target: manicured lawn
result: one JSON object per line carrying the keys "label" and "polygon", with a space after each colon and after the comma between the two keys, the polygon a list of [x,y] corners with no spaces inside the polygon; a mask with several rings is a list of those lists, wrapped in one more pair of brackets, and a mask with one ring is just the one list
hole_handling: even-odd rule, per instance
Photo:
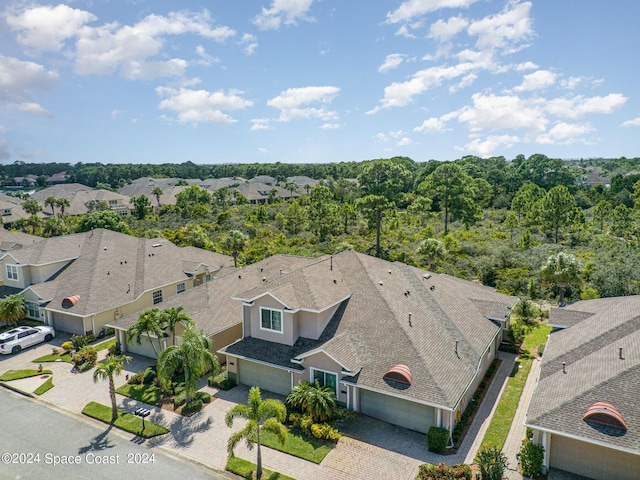
{"label": "manicured lawn", "polygon": [[[126,431],[146,438],[150,438],[168,433],[168,429],[162,426],[147,420],[144,421],[144,430],[142,430],[143,421],[141,418],[131,414],[119,411],[117,420],[112,424],[116,427]],[[83,414],[103,422],[107,424],[111,424],[111,407],[94,402],[89,402],[82,411]]]}
{"label": "manicured lawn", "polygon": [[113,344],[114,346],[116,342],[115,336],[114,338],[105,341],[98,344],[94,345],[94,348],[98,351],[110,348]]}
{"label": "manicured lawn", "polygon": [[33,393],[37,395],[41,395],[52,388],[53,388],[54,384],[53,383],[53,376],[51,376],[39,387],[33,392]]}
{"label": "manicured lawn", "polygon": [[534,348],[537,349],[546,344],[547,337],[553,328],[545,324],[540,324],[534,329],[526,335],[523,344],[523,348],[529,352],[533,352]]}
{"label": "manicured lawn", "polygon": [[39,371],[36,369],[28,369],[26,370],[10,370],[6,372],[0,376],[0,381],[8,381],[37,376],[45,374],[52,374],[52,370],[47,370]]}
{"label": "manicured lawn", "polygon": [[289,428],[287,440],[284,445],[280,444],[275,435],[265,432],[261,434],[261,441],[262,445],[278,450],[283,452],[315,463],[320,464],[324,458],[333,448],[333,444],[314,439],[307,438],[301,435],[295,430]]}
{"label": "manicured lawn", "polygon": [[[257,466],[253,463],[231,455],[228,459],[225,469],[230,472],[249,480],[253,479],[253,473]],[[295,480],[293,478],[280,473],[271,471],[263,468],[263,474],[262,478],[265,480]]]}
{"label": "manicured lawn", "polygon": [[72,363],[72,357],[71,353],[66,353],[62,355],[52,354],[43,356],[36,359],[31,362],[35,363],[40,363],[53,362],[60,361],[68,363]]}
{"label": "manicured lawn", "polygon": [[161,390],[157,387],[153,385],[143,384],[126,384],[116,389],[116,392],[120,394],[151,405],[157,405],[162,396]]}

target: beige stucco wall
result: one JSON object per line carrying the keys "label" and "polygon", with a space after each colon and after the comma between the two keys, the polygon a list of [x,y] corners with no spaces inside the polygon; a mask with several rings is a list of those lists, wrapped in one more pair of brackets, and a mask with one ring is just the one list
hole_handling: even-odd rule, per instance
{"label": "beige stucco wall", "polygon": [[294,317],[294,320],[298,327],[298,335],[302,337],[309,338],[316,340],[318,339],[338,308],[339,304],[320,313],[317,313],[302,311],[297,312]]}
{"label": "beige stucco wall", "polygon": [[313,383],[313,368],[336,374],[337,376],[337,398],[339,402],[347,403],[347,388],[339,383],[341,376],[342,367],[323,352],[319,352],[304,359],[303,364],[306,370],[302,373],[294,373],[293,383],[296,385],[303,380]]}
{"label": "beige stucco wall", "polygon": [[[249,317],[244,319],[250,324],[250,336],[277,343],[283,343],[292,346],[297,338],[297,328],[295,328],[293,321],[293,315],[289,312],[285,310],[282,304],[269,295],[266,295],[255,301],[245,312],[245,316],[247,312]],[[282,310],[282,318],[283,332],[279,333],[261,329],[260,307]],[[244,336],[248,336],[247,331]]]}
{"label": "beige stucco wall", "polygon": [[550,466],[591,478],[595,480],[638,480],[640,473],[640,454],[635,455],[617,450],[607,448],[557,435],[552,435],[551,445]]}
{"label": "beige stucco wall", "polygon": [[[30,285],[44,282],[54,274],[66,265],[69,261],[64,261],[38,266],[17,264],[13,258],[7,255],[2,261],[2,275],[5,285],[17,288],[25,288]],[[18,269],[18,281],[7,279],[6,266],[7,264],[13,265],[17,265]]]}
{"label": "beige stucco wall", "polygon": [[[242,325],[243,324],[239,323],[223,331],[216,334],[212,337],[213,342],[213,346],[214,352],[229,345],[242,337]],[[216,354],[220,363],[224,363],[226,360],[225,355],[221,354]]]}

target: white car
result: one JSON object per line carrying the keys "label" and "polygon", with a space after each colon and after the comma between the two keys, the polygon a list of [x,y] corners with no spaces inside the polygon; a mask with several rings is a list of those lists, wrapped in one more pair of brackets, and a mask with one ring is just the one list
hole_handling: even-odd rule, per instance
{"label": "white car", "polygon": [[0,334],[0,354],[17,354],[24,348],[43,342],[47,342],[55,337],[55,331],[52,327],[44,326],[28,327],[30,326],[21,326]]}

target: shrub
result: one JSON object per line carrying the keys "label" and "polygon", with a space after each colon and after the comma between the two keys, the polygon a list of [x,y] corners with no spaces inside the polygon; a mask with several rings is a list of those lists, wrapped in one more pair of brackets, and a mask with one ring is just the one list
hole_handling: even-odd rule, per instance
{"label": "shrub", "polygon": [[314,423],[313,419],[310,415],[295,413],[290,413],[289,420],[293,426],[300,429],[304,433],[311,436],[311,428]]}
{"label": "shrub", "polygon": [[77,335],[73,334],[71,338],[71,342],[74,350],[78,351],[82,348],[88,344],[87,337],[83,335]]}
{"label": "shrub", "polygon": [[429,449],[429,451],[440,454],[444,452],[448,443],[449,439],[449,432],[446,428],[436,427],[431,427],[428,432],[426,437]]}
{"label": "shrub", "polygon": [[311,433],[315,438],[336,441],[341,438],[341,434],[337,429],[326,423],[319,424],[311,424]]}
{"label": "shrub", "polygon": [[53,349],[52,347],[52,355],[59,355],[61,354],[61,350],[58,349],[54,347]]}
{"label": "shrub", "polygon": [[438,464],[439,465],[424,464],[419,467],[419,471],[416,480],[472,480],[472,472],[470,466],[462,463],[451,467],[442,463]]}
{"label": "shrub", "polygon": [[522,441],[522,446],[516,457],[521,467],[523,475],[530,477],[541,472],[544,458],[544,447],[534,443],[528,439]]}
{"label": "shrub", "polygon": [[142,373],[142,383],[147,384],[153,384],[157,376],[157,374],[155,368],[150,366],[145,369]]}
{"label": "shrub", "polygon": [[64,351],[66,352],[70,352],[74,347],[72,342],[70,341],[65,341],[67,342],[63,342],[61,346]]}
{"label": "shrub", "polygon": [[116,356],[121,355],[121,345],[118,341],[116,343],[108,347],[108,354],[111,356]]}
{"label": "shrub", "polygon": [[491,446],[483,445],[476,455],[475,461],[478,465],[480,472],[480,480],[502,480],[507,464],[507,457],[503,454],[502,450],[495,446]]}
{"label": "shrub", "polygon": [[183,407],[182,412],[183,414],[187,415],[191,413],[194,413],[201,410],[203,406],[203,402],[201,399],[197,398],[193,399],[187,404]]}
{"label": "shrub", "polygon": [[227,371],[225,369],[217,375],[213,376],[209,376],[208,381],[208,385],[225,391],[229,390],[235,386],[235,383],[231,380],[228,379]]}
{"label": "shrub", "polygon": [[131,376],[128,381],[129,384],[142,384],[143,382],[143,371],[139,371]]}

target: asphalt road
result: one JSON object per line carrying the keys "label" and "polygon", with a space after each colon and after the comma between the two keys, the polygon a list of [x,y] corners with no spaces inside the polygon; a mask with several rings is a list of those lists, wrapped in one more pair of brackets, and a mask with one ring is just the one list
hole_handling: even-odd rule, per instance
{"label": "asphalt road", "polygon": [[102,428],[81,420],[71,414],[67,414],[0,388],[0,479],[46,479],[59,478],[67,480],[110,480],[115,478],[143,480],[172,479],[199,479],[230,480],[228,476],[165,454],[160,450],[147,448],[116,433],[106,425]]}

